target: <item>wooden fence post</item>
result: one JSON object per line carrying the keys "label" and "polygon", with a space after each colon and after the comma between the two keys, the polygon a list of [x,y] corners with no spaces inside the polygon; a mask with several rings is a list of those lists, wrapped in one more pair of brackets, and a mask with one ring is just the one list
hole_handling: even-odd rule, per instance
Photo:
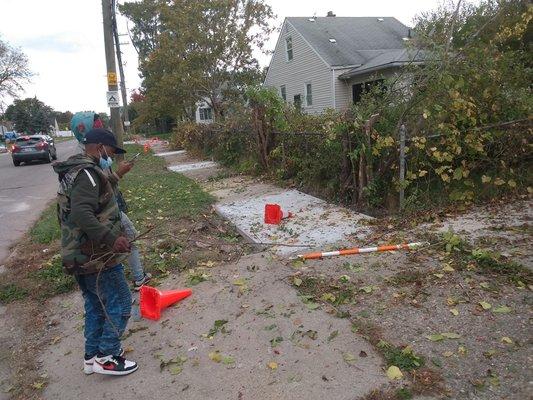
{"label": "wooden fence post", "polygon": [[406,138],[405,125],[401,124],[399,132],[400,136],[399,167],[399,207],[401,212],[404,207],[405,187],[404,189],[405,179],[405,142]]}

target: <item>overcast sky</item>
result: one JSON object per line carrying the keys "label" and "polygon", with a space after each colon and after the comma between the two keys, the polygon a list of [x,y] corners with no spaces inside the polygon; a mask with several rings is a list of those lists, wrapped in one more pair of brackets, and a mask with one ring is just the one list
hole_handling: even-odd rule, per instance
{"label": "overcast sky", "polygon": [[[58,111],[69,110],[73,112],[83,110],[107,111],[106,98],[106,71],[104,54],[101,0],[0,0],[0,9],[2,17],[0,21],[0,38],[19,48],[28,56],[31,70],[36,74],[21,97],[31,97],[35,96]],[[330,9],[338,16],[392,16],[409,26],[414,16],[419,13],[436,7],[442,0],[266,0],[277,16],[275,23],[278,27],[286,16],[325,16]],[[123,45],[127,88],[131,90],[141,84],[138,76],[136,52],[131,45]],[[120,18],[118,22],[120,33],[127,33],[126,19]],[[273,32],[268,44],[268,49],[273,49],[277,38],[277,32]],[[268,65],[269,56],[260,58],[261,65]],[[129,43],[129,38],[125,35],[122,40]]]}

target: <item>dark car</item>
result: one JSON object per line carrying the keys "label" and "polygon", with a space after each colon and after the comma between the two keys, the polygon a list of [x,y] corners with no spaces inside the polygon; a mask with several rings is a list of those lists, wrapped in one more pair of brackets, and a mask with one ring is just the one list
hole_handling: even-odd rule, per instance
{"label": "dark car", "polygon": [[14,166],[19,166],[21,162],[26,162],[40,160],[49,163],[53,160],[57,160],[57,152],[53,138],[47,135],[33,135],[29,136],[21,136],[17,138],[12,149],[12,157]]}

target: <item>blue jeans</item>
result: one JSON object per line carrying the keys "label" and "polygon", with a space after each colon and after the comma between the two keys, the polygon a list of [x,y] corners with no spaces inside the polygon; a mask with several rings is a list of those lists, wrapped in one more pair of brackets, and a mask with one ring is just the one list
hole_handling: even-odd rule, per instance
{"label": "blue jeans", "polygon": [[[124,273],[124,269],[122,263],[102,271],[98,278],[98,273],[86,275],[77,275],[76,279],[82,292],[85,309],[85,354],[91,356],[98,354],[103,355],[119,355],[121,346],[120,338],[124,332],[131,313],[131,294]],[[99,296],[104,305],[105,313],[100,301]],[[98,279],[98,292],[97,289],[97,277]]]}
{"label": "blue jeans", "polygon": [[[130,254],[128,258],[128,264],[131,269],[134,281],[141,281],[144,277],[145,274],[140,255],[139,250],[135,243],[131,243],[131,247]],[[133,224],[129,218],[125,213],[121,211],[120,213],[121,221],[122,226],[128,239],[131,240],[135,239],[138,234]]]}

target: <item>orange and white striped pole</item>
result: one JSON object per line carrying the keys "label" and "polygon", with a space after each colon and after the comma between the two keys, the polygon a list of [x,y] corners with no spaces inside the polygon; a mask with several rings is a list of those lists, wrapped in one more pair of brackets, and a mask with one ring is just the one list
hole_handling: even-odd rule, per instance
{"label": "orange and white striped pole", "polygon": [[301,259],[305,260],[314,259],[319,259],[327,257],[332,257],[336,256],[360,254],[376,252],[380,252],[402,250],[410,250],[414,248],[430,244],[427,242],[413,242],[415,243],[410,243],[394,245],[387,245],[375,247],[357,248],[347,249],[328,252],[314,252],[296,256],[295,259]]}

